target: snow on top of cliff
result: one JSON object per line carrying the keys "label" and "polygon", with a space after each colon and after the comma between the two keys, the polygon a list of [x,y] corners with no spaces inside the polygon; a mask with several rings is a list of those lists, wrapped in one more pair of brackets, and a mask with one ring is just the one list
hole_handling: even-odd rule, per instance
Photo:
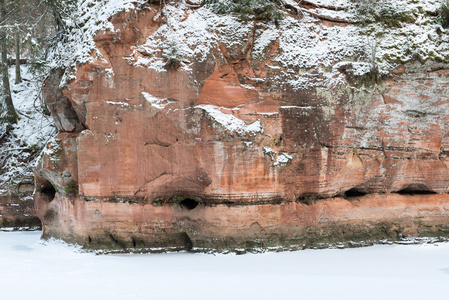
{"label": "snow on top of cliff", "polygon": [[[437,24],[436,12],[442,2],[438,0],[391,0],[384,2],[400,13],[407,13],[414,17],[414,22],[402,22],[400,26],[391,26],[378,21],[365,25],[351,24],[364,16],[359,16],[356,8],[358,4],[345,0],[310,0],[316,7],[312,9],[303,9],[305,16],[301,19],[287,15],[279,22],[261,22],[243,21],[232,15],[221,15],[214,13],[207,5],[194,10],[181,3],[168,4],[162,9],[168,21],[148,38],[145,44],[134,49],[134,53],[139,53],[136,65],[155,69],[161,72],[165,72],[164,64],[170,59],[179,60],[184,70],[189,70],[190,63],[205,61],[221,43],[228,49],[244,45],[254,32],[254,41],[251,54],[253,59],[263,59],[268,46],[273,43],[279,43],[279,52],[270,59],[283,68],[274,77],[278,83],[287,83],[295,89],[308,88],[312,86],[334,86],[345,81],[345,77],[333,66],[343,61],[353,61],[353,75],[360,76],[369,73],[368,67],[379,70],[380,74],[388,74],[402,62],[410,61],[418,57],[423,61],[428,59],[447,60],[449,56],[448,32]],[[343,26],[319,22],[317,15],[350,23]]]}
{"label": "snow on top of cliff", "polygon": [[358,27],[349,25],[345,27],[337,26],[327,26],[323,24],[317,23],[315,17],[305,17],[301,20],[291,17],[286,17],[281,23],[281,28],[279,31],[279,40],[280,54],[275,60],[285,67],[296,67],[308,69],[320,66],[328,67],[337,62],[357,54],[364,50],[365,45],[358,35]]}
{"label": "snow on top of cliff", "polygon": [[368,55],[374,55],[379,69],[382,73],[386,74],[400,64],[415,60],[421,61],[432,60],[437,60],[447,61],[449,58],[449,31],[441,27],[438,23],[437,13],[441,4],[441,0],[396,0],[392,2],[392,9],[396,9],[400,12],[411,15],[414,21],[409,23],[403,22],[401,26],[397,27],[393,27],[376,23],[372,23],[360,28],[360,35],[368,37],[370,41],[367,45],[367,49]]}
{"label": "snow on top of cliff", "polygon": [[202,62],[206,60],[212,49],[217,48],[219,43],[226,44],[229,48],[240,43],[242,39],[246,39],[251,32],[251,24],[247,24],[239,21],[236,17],[227,15],[219,15],[212,12],[208,7],[204,6],[191,12],[188,6],[182,3],[178,3],[174,5],[167,4],[162,10],[163,15],[167,17],[166,23],[147,39],[145,43],[134,49],[134,54],[141,54],[135,63],[135,65],[154,69],[160,72],[166,71],[164,68],[165,63],[171,59],[179,61],[185,70],[190,70],[189,65],[193,62]]}
{"label": "snow on top of cliff", "polygon": [[51,68],[60,68],[75,67],[77,63],[85,63],[92,59],[91,55],[96,47],[94,40],[95,34],[101,30],[108,30],[115,31],[114,27],[109,20],[112,16],[121,11],[125,11],[130,9],[134,9],[136,5],[143,4],[148,1],[142,0],[111,0],[107,1],[101,0],[79,0],[71,18],[65,20],[67,27],[67,31],[55,46],[51,49],[48,59]]}
{"label": "snow on top of cliff", "polygon": [[144,66],[155,69],[164,73],[165,60],[171,59],[178,60],[186,67],[194,57],[201,61],[205,60],[207,55],[215,40],[214,36],[207,30],[208,24],[201,14],[190,14],[185,21],[181,21],[185,18],[183,10],[171,5],[164,6],[163,12],[167,17],[167,22],[163,25],[152,35],[148,38],[146,42],[134,50],[146,56],[137,59],[136,66]]}
{"label": "snow on top of cliff", "polygon": [[[388,74],[401,64],[415,60],[421,61],[432,60],[449,61],[449,31],[438,24],[436,15],[441,4],[441,0],[390,0],[378,5],[379,10],[385,9],[387,3],[395,13],[406,14],[413,18],[413,22],[401,22],[399,26],[374,21],[366,25],[360,24],[330,25],[319,21],[317,17],[305,10],[305,17],[300,20],[292,17],[285,17],[278,29],[274,26],[268,26],[255,42],[258,56],[262,51],[260,45],[266,45],[277,40],[279,44],[279,55],[273,60],[284,67],[285,71],[280,72],[277,77],[278,82],[286,82],[295,89],[306,89],[310,87],[329,86],[345,82],[345,78],[338,72],[338,68],[328,68],[343,61],[352,61],[354,74],[358,76],[369,73],[368,66],[384,75]],[[323,9],[314,9],[309,12],[318,13],[325,17],[342,18],[342,14],[353,16],[352,20],[363,18],[357,10],[357,3],[347,1],[323,0],[314,2],[325,7],[335,7],[340,10],[327,10],[323,15]],[[299,73],[292,68],[300,68]]]}
{"label": "snow on top of cliff", "polygon": [[[259,22],[240,20],[236,15],[215,13],[209,4],[194,8],[183,1],[165,2],[154,21],[165,21],[156,31],[149,36],[143,45],[135,45],[131,47],[133,54],[125,59],[137,66],[151,68],[165,73],[169,63],[173,62],[185,71],[193,70],[192,64],[209,60],[224,61],[219,46],[225,46],[229,54],[244,50],[247,44],[254,38],[251,50],[253,59],[265,59],[266,51],[270,44],[275,43],[279,45],[277,52],[271,55],[269,59],[281,69],[272,73],[273,84],[284,85],[285,83],[294,89],[305,89],[311,87],[331,87],[345,82],[345,77],[333,66],[343,61],[361,62],[353,65],[354,74],[366,74],[366,67],[368,63],[382,75],[388,74],[402,63],[413,61],[439,60],[449,61],[449,31],[441,27],[437,21],[437,12],[441,4],[441,0],[388,0],[370,5],[379,11],[388,7],[397,13],[408,14],[414,21],[401,21],[399,26],[392,26],[381,21],[373,21],[363,25],[353,23],[366,17],[357,10],[365,2],[345,0],[307,0],[313,7],[303,8],[304,17],[299,18],[285,14],[283,20],[276,23],[263,21]],[[54,66],[74,67],[76,62],[83,63],[90,60],[95,49],[94,35],[100,30],[116,30],[108,19],[119,11],[134,9],[136,5],[150,9],[146,0],[80,0],[68,33],[50,57]],[[327,18],[350,22],[345,24],[321,22],[319,18]]]}
{"label": "snow on top of cliff", "polygon": [[[365,42],[360,40],[357,26],[342,27],[338,26],[328,26],[318,23],[315,17],[307,16],[300,20],[286,15],[277,27],[275,22],[259,23],[241,21],[236,16],[215,14],[207,5],[195,10],[181,3],[175,4],[167,4],[162,11],[167,18],[167,22],[148,38],[144,44],[134,48],[133,57],[137,56],[134,65],[151,68],[161,72],[166,72],[164,65],[171,59],[179,61],[183,70],[189,70],[190,63],[203,61],[212,55],[213,49],[219,49],[219,45],[225,45],[227,49],[243,48],[255,31],[255,37],[252,49],[252,57],[256,59],[263,58],[265,50],[271,43],[279,41],[279,54],[272,60],[283,67],[315,68],[321,65],[330,66],[334,63],[363,52],[365,48]],[[306,81],[310,81],[309,77]]]}
{"label": "snow on top of cliff", "polygon": [[249,135],[254,135],[257,133],[263,133],[263,128],[261,124],[260,119],[248,125],[242,120],[232,115],[221,112],[220,108],[216,106],[212,105],[199,105],[195,108],[200,108],[207,112],[209,116],[213,118],[213,119],[227,130],[242,135],[248,134]]}

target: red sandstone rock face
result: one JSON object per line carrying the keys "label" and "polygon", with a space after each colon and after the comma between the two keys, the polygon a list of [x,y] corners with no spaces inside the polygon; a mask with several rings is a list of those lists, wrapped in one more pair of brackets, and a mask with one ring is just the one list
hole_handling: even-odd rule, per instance
{"label": "red sandstone rock face", "polygon": [[[48,149],[36,171],[36,209],[44,227],[44,236],[57,236],[91,246],[154,247],[210,247],[223,248],[242,247],[257,240],[260,246],[311,242],[325,235],[335,242],[338,238],[373,239],[396,237],[399,232],[415,236],[422,230],[432,231],[448,226],[449,144],[449,91],[448,70],[399,73],[367,92],[354,92],[349,86],[323,92],[316,89],[301,91],[273,88],[267,83],[257,83],[256,77],[270,78],[270,68],[250,59],[244,44],[241,52],[223,47],[216,49],[226,60],[209,60],[195,64],[195,70],[172,69],[162,72],[130,64],[125,58],[135,54],[130,46],[140,44],[159,27],[155,10],[120,13],[111,20],[122,31],[98,33],[95,39],[100,54],[93,62],[78,66],[75,80],[60,94],[57,72],[51,76],[47,85],[46,98],[61,134]],[[417,193],[438,193],[433,195],[408,195]],[[269,51],[277,52],[275,44]]]}

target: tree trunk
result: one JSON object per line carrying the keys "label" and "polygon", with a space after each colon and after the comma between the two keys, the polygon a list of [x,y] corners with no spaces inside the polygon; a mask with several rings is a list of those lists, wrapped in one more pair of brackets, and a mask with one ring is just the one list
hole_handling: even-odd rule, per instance
{"label": "tree trunk", "polygon": [[15,38],[16,42],[16,49],[15,72],[16,70],[15,82],[16,84],[21,83],[22,79],[21,80],[20,62],[20,40],[19,29],[17,29]]}
{"label": "tree trunk", "polygon": [[[4,100],[6,105],[6,121],[10,123],[17,123],[18,116],[15,110],[12,100],[9,78],[7,60],[7,48],[6,33],[2,30],[0,30],[0,43],[1,53],[2,59],[0,68],[2,73],[3,87]],[[5,0],[0,0],[0,20],[3,20],[6,13],[5,4]]]}
{"label": "tree trunk", "polygon": [[53,12],[54,18],[56,22],[57,26],[59,32],[65,30],[64,21],[63,23],[62,18],[58,9],[55,3],[53,2],[49,2]]}

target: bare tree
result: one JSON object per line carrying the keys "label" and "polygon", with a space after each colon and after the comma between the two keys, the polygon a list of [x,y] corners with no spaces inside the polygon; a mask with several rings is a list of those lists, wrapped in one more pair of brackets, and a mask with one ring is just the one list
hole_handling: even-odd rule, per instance
{"label": "bare tree", "polygon": [[[0,50],[1,54],[0,71],[2,79],[0,105],[2,117],[1,122],[11,123],[16,123],[18,119],[18,114],[13,105],[8,67],[15,60],[15,84],[22,82],[21,63],[30,61],[30,58],[41,53],[50,40],[50,36],[58,29],[61,29],[59,22],[61,22],[61,14],[60,10],[64,10],[66,6],[66,2],[72,2],[76,0],[0,0]],[[8,54],[14,54],[15,59],[8,58]],[[26,55],[28,59],[21,59],[22,54]]]}
{"label": "bare tree", "polygon": [[22,80],[21,76],[20,61],[20,33],[19,28],[17,28],[15,34],[15,51],[16,56],[15,59],[15,83],[17,84],[21,82]]}
{"label": "bare tree", "polygon": [[[7,56],[8,49],[6,33],[4,29],[4,24],[0,24],[0,44],[2,60],[1,61],[1,68],[3,88],[3,93],[4,101],[6,109],[6,114],[5,121],[9,123],[16,123],[18,119],[18,116],[14,107],[12,100],[11,90],[9,80]],[[7,12],[6,7],[5,0],[0,0],[0,19],[3,23],[7,18]]]}

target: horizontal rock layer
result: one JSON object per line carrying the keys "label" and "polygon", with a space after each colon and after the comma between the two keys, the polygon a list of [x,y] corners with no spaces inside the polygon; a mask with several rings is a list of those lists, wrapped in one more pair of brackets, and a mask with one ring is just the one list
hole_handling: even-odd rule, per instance
{"label": "horizontal rock layer", "polygon": [[235,249],[253,249],[259,247],[279,247],[283,249],[293,249],[313,247],[320,247],[347,242],[352,242],[346,245],[359,245],[363,242],[393,241],[412,236],[449,237],[449,195],[412,195],[387,194],[353,197],[349,199],[333,198],[318,201],[310,205],[293,202],[285,202],[277,204],[234,205],[218,204],[211,206],[200,204],[193,208],[185,202],[178,204],[157,206],[106,201],[56,201],[49,203],[39,197],[36,202],[38,214],[44,223],[44,238],[57,237],[92,248],[123,249],[137,249],[146,251],[171,250],[195,250],[199,251]]}

